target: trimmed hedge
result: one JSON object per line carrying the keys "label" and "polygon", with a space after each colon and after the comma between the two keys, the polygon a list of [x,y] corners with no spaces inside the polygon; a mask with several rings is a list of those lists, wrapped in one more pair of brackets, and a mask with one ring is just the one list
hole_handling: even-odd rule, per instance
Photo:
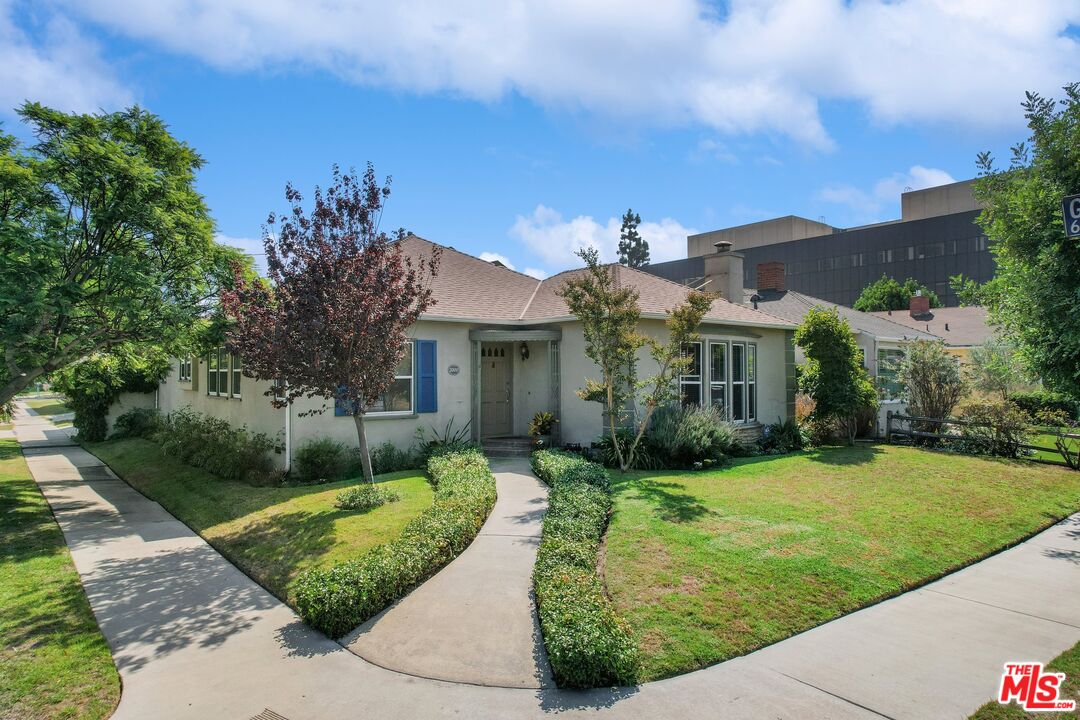
{"label": "trimmed hedge", "polygon": [[1028,392],[1013,392],[1008,394],[1008,399],[1022,409],[1035,421],[1040,411],[1058,411],[1064,413],[1069,419],[1080,419],[1080,405],[1065,395],[1044,390],[1037,390]]}
{"label": "trimmed hedge", "polygon": [[530,456],[534,473],[550,485],[549,508],[543,522],[543,532],[533,576],[539,616],[548,656],[556,681],[563,687],[586,688],[634,684],[637,672],[637,649],[628,626],[618,615],[606,594],[596,568],[600,544],[611,513],[610,478],[602,466],[566,452],[542,450]]}
{"label": "trimmed hedge", "polygon": [[433,455],[427,462],[427,471],[435,489],[435,498],[431,507],[408,523],[397,539],[369,550],[354,560],[344,562],[328,569],[315,569],[306,572],[296,581],[295,595],[298,612],[308,624],[334,638],[342,636],[404,595],[414,586],[431,575],[463,551],[478,533],[496,500],[495,480],[482,453],[477,448]]}

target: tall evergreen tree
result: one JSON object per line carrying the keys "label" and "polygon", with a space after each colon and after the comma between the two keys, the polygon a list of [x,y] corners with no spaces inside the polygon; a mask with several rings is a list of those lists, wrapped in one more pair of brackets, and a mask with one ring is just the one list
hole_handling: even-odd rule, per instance
{"label": "tall evergreen tree", "polygon": [[641,237],[637,229],[641,221],[640,215],[635,213],[629,208],[622,218],[622,225],[620,233],[619,250],[619,263],[634,268],[639,268],[649,263],[650,259],[648,242]]}

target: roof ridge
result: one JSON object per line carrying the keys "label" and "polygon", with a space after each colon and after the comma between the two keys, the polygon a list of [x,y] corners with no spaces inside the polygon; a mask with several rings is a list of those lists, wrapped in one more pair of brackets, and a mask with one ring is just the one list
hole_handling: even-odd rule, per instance
{"label": "roof ridge", "polygon": [[538,292],[544,281],[538,279],[529,300],[525,304],[517,320],[523,320],[525,316],[530,308],[532,303],[535,299]]}

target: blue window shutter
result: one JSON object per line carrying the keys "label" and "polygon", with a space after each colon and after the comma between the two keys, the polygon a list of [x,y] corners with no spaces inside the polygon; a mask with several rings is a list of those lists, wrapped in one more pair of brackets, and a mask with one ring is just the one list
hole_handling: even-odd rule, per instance
{"label": "blue window shutter", "polygon": [[417,354],[417,413],[433,413],[437,411],[437,378],[436,341],[430,340],[416,340]]}
{"label": "blue window shutter", "polygon": [[335,416],[347,416],[352,414],[347,406],[347,402],[342,397],[342,391],[345,386],[341,386],[338,393],[335,398],[334,411]]}

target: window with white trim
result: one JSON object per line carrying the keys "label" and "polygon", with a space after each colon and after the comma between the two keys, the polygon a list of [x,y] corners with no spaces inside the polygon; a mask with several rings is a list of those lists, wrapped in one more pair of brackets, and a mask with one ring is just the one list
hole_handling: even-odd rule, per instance
{"label": "window with white trim", "polygon": [[709,342],[710,352],[710,404],[716,406],[726,418],[728,411],[728,346],[726,342]]}
{"label": "window with white trim", "polygon": [[191,382],[192,378],[192,358],[188,357],[179,360],[178,377],[178,382]]}
{"label": "window with white trim", "polygon": [[406,349],[395,370],[394,380],[387,389],[369,409],[368,414],[412,413],[414,405],[414,344],[409,340],[406,344]]}
{"label": "window with white trim", "polygon": [[240,399],[240,377],[242,373],[242,366],[239,356],[232,354],[224,347],[219,347],[207,354],[207,395],[221,397],[229,397]]}
{"label": "window with white trim", "polygon": [[757,398],[756,391],[756,344],[752,343],[747,343],[746,356],[747,409],[746,416],[747,422],[752,422],[756,420],[756,412],[757,408],[756,403]]}
{"label": "window with white trim", "polygon": [[689,357],[691,361],[679,378],[681,399],[684,406],[695,405],[700,405],[702,401],[702,342],[694,342],[683,347],[684,357]]}
{"label": "window with white trim", "polygon": [[756,421],[757,412],[756,371],[756,343],[719,340],[710,340],[708,344],[709,352],[708,402],[719,409],[724,417],[733,422],[740,423]]}
{"label": "window with white trim", "polygon": [[746,422],[746,348],[745,343],[733,343],[731,345],[731,408],[730,419],[734,422]]}

